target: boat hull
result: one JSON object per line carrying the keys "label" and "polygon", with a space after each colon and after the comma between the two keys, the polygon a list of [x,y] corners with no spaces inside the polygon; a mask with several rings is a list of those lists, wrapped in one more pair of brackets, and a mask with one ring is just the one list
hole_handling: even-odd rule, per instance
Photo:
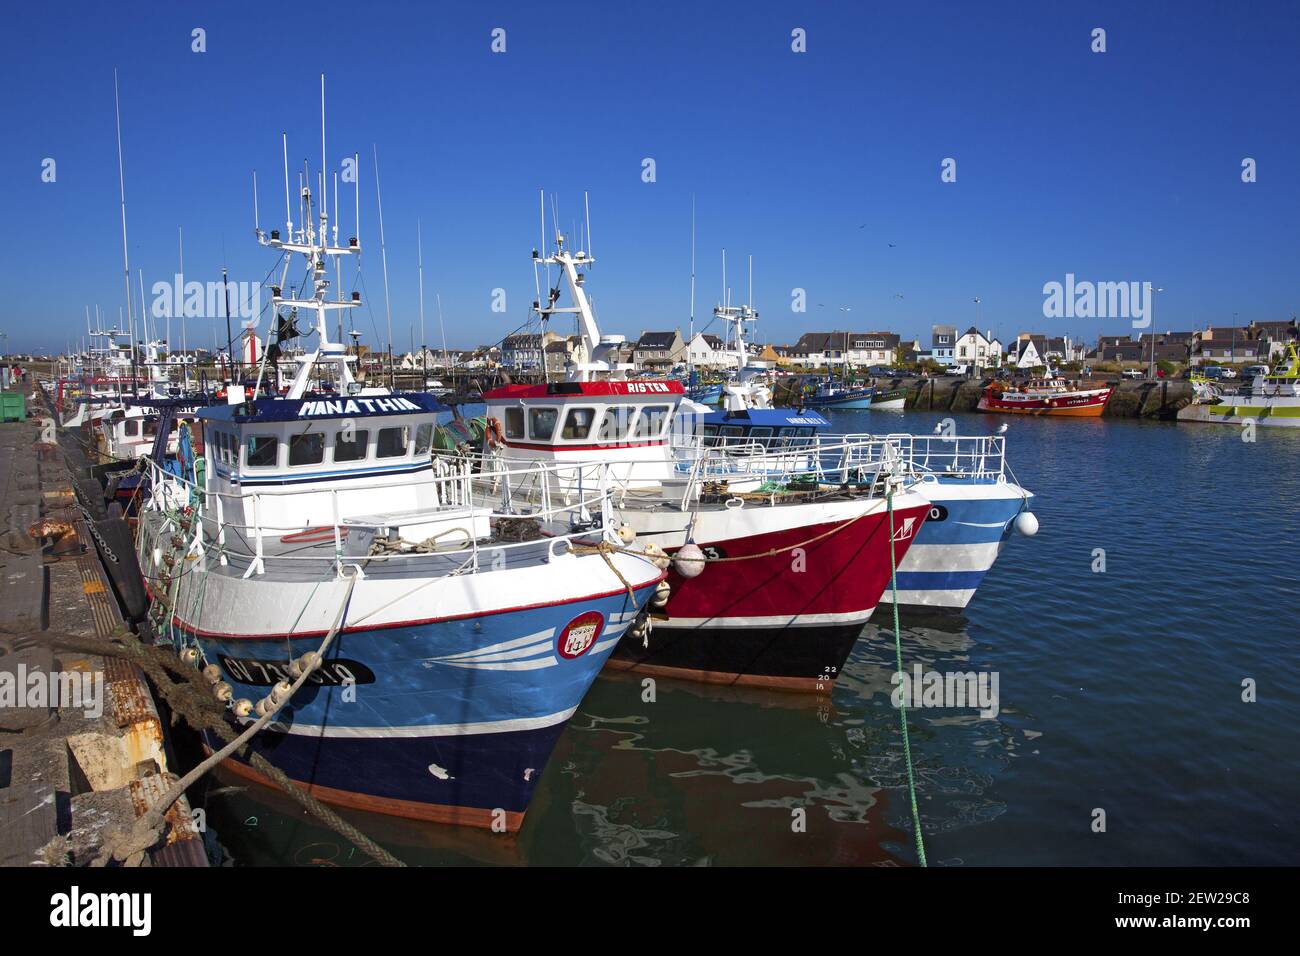
{"label": "boat hull", "polygon": [[[807,691],[828,689],[839,674],[862,625],[869,619],[890,579],[890,520],[884,500],[851,499],[831,505],[745,509],[698,514],[691,532],[707,556],[729,560],[708,564],[697,577],[683,578],[674,567],[668,572],[672,592],[665,609],[652,615],[653,628],[646,642],[629,634],[618,645],[609,666],[703,682]],[[911,493],[896,500],[893,517],[895,561],[902,561],[930,509],[927,501]],[[685,541],[665,534],[647,536],[672,553]],[[746,512],[753,512],[749,526],[739,523]],[[815,506],[821,517],[810,520]]]}
{"label": "boat hull", "polygon": [[[932,504],[929,515],[897,569],[897,598],[900,606],[960,611],[968,605],[1011,534],[1016,516],[1028,507],[1032,494],[1011,483],[946,477],[924,485],[924,492]],[[894,603],[893,590],[887,587],[881,599],[883,603]]]}
{"label": "boat hull", "polygon": [[[642,611],[663,575],[648,562],[628,555],[611,554],[617,574],[597,555],[569,555],[536,566],[445,576],[384,574],[381,565],[356,582],[349,601],[346,579],[300,575],[291,581],[241,575],[197,562],[181,579],[183,591],[169,591],[176,610],[168,622],[172,642],[197,647],[204,663],[217,665],[234,698],[255,702],[267,696],[276,681],[293,681],[287,662],[317,649],[347,599],[346,623],[328,647],[324,663],[250,745],[250,750],[330,803],[430,821],[511,830],[519,827],[553,745],[625,630]],[[139,558],[154,583],[162,568],[150,551],[167,540],[156,512],[144,513]],[[247,775],[257,773],[244,758],[230,758],[231,769]]]}
{"label": "boat hull", "polygon": [[1057,417],[1098,417],[1102,414],[1114,389],[1108,389],[1098,394],[1087,394],[1073,395],[1069,393],[1053,397],[1018,399],[986,392],[982,395],[977,405],[977,411],[1005,414],[1047,415]]}

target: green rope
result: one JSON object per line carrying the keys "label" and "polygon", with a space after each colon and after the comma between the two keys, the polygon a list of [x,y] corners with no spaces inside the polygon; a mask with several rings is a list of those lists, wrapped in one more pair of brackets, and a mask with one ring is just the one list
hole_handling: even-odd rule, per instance
{"label": "green rope", "polygon": [[[928,866],[926,858],[916,797],[916,791],[907,720],[906,701],[900,696],[899,708],[901,729],[907,772],[908,786],[916,849],[921,866]],[[891,585],[893,601],[893,621],[897,674],[904,675],[901,651],[901,633],[896,572],[896,561],[894,537],[893,489],[887,494],[887,503],[890,543],[891,575]]]}

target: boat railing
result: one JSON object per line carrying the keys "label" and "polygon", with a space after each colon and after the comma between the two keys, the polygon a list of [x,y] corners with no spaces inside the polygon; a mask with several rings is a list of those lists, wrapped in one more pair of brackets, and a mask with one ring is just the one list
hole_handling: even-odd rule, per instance
{"label": "boat railing", "polygon": [[[313,547],[282,552],[267,545],[334,545],[331,559],[340,575],[348,565],[417,561],[432,556],[463,555],[466,563],[453,574],[500,566],[499,555],[547,541],[546,561],[566,553],[570,542],[613,537],[611,509],[603,506],[613,493],[608,464],[593,465],[579,493],[566,495],[558,502],[550,491],[553,478],[565,466],[537,462],[526,467],[481,469],[468,459],[433,458],[433,477],[424,483],[395,482],[356,489],[334,486],[276,491],[272,494],[216,490],[211,467],[205,467],[201,484],[160,467],[151,457],[145,460],[152,493],[145,508],[162,513],[172,535],[182,535],[186,559],[214,556],[224,564],[233,558],[249,562],[244,577],[265,573],[268,562],[287,567],[322,561],[322,551]],[[349,553],[345,542],[350,533],[370,526],[447,526],[425,540],[365,554]],[[387,490],[408,492],[421,488],[435,503],[431,506],[388,515],[357,505],[358,495],[370,503]],[[473,531],[485,521],[500,528],[500,521],[531,521],[537,533],[520,535],[520,540],[486,540]],[[311,507],[312,522],[276,523],[264,516],[270,502],[282,514],[285,503],[296,499]],[[328,504],[305,498],[327,496]]]}
{"label": "boat railing", "polygon": [[[1003,436],[989,435],[979,436],[888,434],[880,437],[894,444],[906,460],[908,468],[919,475],[954,476],[996,480],[1005,476],[1005,440]],[[849,439],[865,438],[869,436],[845,435]]]}

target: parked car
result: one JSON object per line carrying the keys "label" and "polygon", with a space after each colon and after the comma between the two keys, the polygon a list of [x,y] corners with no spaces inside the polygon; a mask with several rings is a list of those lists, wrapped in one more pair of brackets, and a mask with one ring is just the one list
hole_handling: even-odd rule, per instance
{"label": "parked car", "polygon": [[1235,379],[1238,377],[1238,373],[1236,369],[1229,367],[1224,367],[1222,370],[1222,378],[1227,379]]}
{"label": "parked car", "polygon": [[1201,373],[1204,378],[1214,380],[1225,378],[1225,369],[1219,366],[1210,365],[1201,367]]}
{"label": "parked car", "polygon": [[943,374],[947,376],[966,376],[969,371],[969,365],[965,364],[960,364],[947,367]]}
{"label": "parked car", "polygon": [[1246,368],[1242,374],[1242,381],[1250,381],[1259,376],[1267,376],[1269,373],[1269,367],[1266,365],[1253,365]]}
{"label": "parked car", "polygon": [[867,370],[867,374],[872,377],[893,377],[897,374],[896,370],[889,367],[881,366],[872,366]]}

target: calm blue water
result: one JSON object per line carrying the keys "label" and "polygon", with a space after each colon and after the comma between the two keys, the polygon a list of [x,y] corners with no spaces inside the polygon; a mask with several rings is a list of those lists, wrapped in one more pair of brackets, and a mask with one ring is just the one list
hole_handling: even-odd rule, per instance
{"label": "calm blue water", "polygon": [[[1118,421],[1011,420],[1007,456],[1021,482],[1033,491],[1041,529],[1035,539],[1013,538],[962,619],[903,618],[903,662],[941,671],[988,670],[1000,675],[1001,714],[986,721],[970,710],[912,710],[911,735],[924,837],[930,865],[1051,864],[1102,865],[1293,864],[1300,860],[1300,733],[1300,632],[1295,623],[1300,506],[1300,435],[1261,431],[1247,444],[1236,428]],[[365,830],[408,862],[596,865],[915,864],[897,713],[890,705],[894,637],[883,612],[864,632],[832,697],[826,701],[659,682],[656,702],[643,702],[638,681],[600,679],[563,736],[520,835],[510,838],[349,814]],[[241,785],[208,796],[209,820],[235,864],[362,865],[366,859],[273,793]],[[939,413],[862,411],[833,415],[843,430],[932,432]],[[958,414],[959,434],[991,432],[1002,419]],[[1258,702],[1242,702],[1242,680],[1256,681]],[[806,810],[807,832],[792,832],[792,810]],[[1106,812],[1106,833],[1091,832],[1094,807]],[[1105,549],[1106,572],[1092,572],[1096,548]]]}

